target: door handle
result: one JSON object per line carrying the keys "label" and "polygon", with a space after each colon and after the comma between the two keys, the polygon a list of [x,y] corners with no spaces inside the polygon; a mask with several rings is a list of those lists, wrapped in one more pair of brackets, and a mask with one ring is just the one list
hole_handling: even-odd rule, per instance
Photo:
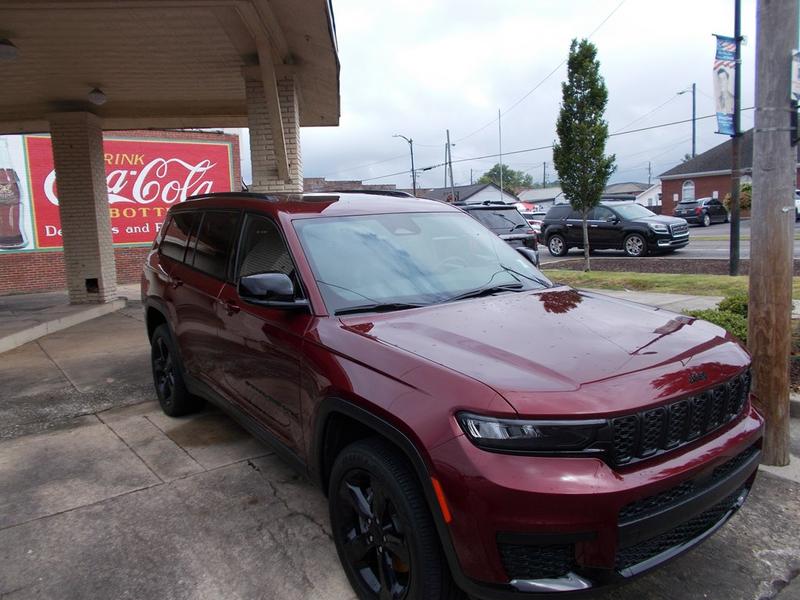
{"label": "door handle", "polygon": [[595,224],[593,224],[589,226],[592,228],[596,228],[599,226]]}
{"label": "door handle", "polygon": [[240,311],[240,307],[232,301],[228,299],[228,301],[221,302],[225,308],[227,315],[230,316]]}
{"label": "door handle", "polygon": [[178,277],[174,277],[173,279],[172,277],[170,284],[173,289],[177,289],[179,287],[183,285],[183,281],[179,278]]}

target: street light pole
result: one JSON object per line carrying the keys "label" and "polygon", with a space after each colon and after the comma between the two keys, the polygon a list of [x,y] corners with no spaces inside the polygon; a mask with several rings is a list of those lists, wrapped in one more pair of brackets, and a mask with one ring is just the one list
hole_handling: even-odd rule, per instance
{"label": "street light pole", "polygon": [[412,139],[400,134],[395,134],[391,137],[401,138],[408,142],[410,149],[411,164],[412,180],[412,184],[413,194],[415,198],[417,191],[416,174],[414,161],[413,140]]}
{"label": "street light pole", "polygon": [[[692,99],[692,149],[691,156],[693,159],[696,155],[696,83],[692,83],[691,87]],[[682,95],[689,92],[688,88],[678,92],[678,95]]]}

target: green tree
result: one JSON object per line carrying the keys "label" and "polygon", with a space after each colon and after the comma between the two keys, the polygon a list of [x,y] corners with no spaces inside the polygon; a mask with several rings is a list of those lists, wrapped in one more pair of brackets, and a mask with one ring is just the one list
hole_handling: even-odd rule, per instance
{"label": "green tree", "polygon": [[[533,180],[531,175],[521,171],[511,169],[503,163],[502,168],[502,189],[515,195],[520,189],[533,187]],[[500,187],[500,173],[501,166],[498,162],[488,171],[479,178],[478,183],[492,183]]]}
{"label": "green tree", "polygon": [[556,126],[558,139],[553,148],[553,158],[563,191],[573,208],[581,213],[583,220],[583,242],[586,272],[590,269],[587,215],[598,203],[609,178],[615,169],[615,155],[605,156],[605,147],[608,136],[608,127],[603,118],[608,99],[607,89],[599,71],[596,47],[586,39],[579,41],[575,39],[571,43],[568,61],[567,81],[562,83],[562,102]]}

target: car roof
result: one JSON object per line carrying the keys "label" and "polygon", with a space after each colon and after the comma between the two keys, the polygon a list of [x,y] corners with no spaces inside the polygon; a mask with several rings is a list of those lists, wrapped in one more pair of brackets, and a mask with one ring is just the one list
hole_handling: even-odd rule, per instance
{"label": "car roof", "polygon": [[190,197],[184,202],[172,207],[170,212],[198,209],[217,209],[230,208],[245,209],[270,215],[285,214],[292,218],[304,218],[394,213],[445,212],[461,212],[456,208],[441,202],[419,198],[377,194],[371,191],[369,193],[347,192],[292,194],[267,194],[247,192],[224,192]]}
{"label": "car roof", "polygon": [[454,205],[464,210],[487,210],[508,209],[519,210],[516,206],[512,204],[488,202],[482,203],[467,204],[463,203],[457,203]]}

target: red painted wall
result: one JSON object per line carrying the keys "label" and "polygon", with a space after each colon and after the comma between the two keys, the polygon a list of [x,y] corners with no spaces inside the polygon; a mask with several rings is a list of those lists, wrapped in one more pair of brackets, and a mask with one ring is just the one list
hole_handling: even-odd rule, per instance
{"label": "red painted wall", "polygon": [[[29,251],[17,252],[9,251],[0,253],[0,295],[7,294],[39,292],[66,289],[66,282],[63,251]],[[232,154],[234,182],[238,184],[241,180],[238,136],[205,132],[193,132],[152,130],[154,131],[135,131],[113,132],[137,137],[184,140],[234,141]],[[149,250],[149,245],[128,247],[115,247],[116,270],[118,283],[130,283],[139,281],[144,258]]]}

